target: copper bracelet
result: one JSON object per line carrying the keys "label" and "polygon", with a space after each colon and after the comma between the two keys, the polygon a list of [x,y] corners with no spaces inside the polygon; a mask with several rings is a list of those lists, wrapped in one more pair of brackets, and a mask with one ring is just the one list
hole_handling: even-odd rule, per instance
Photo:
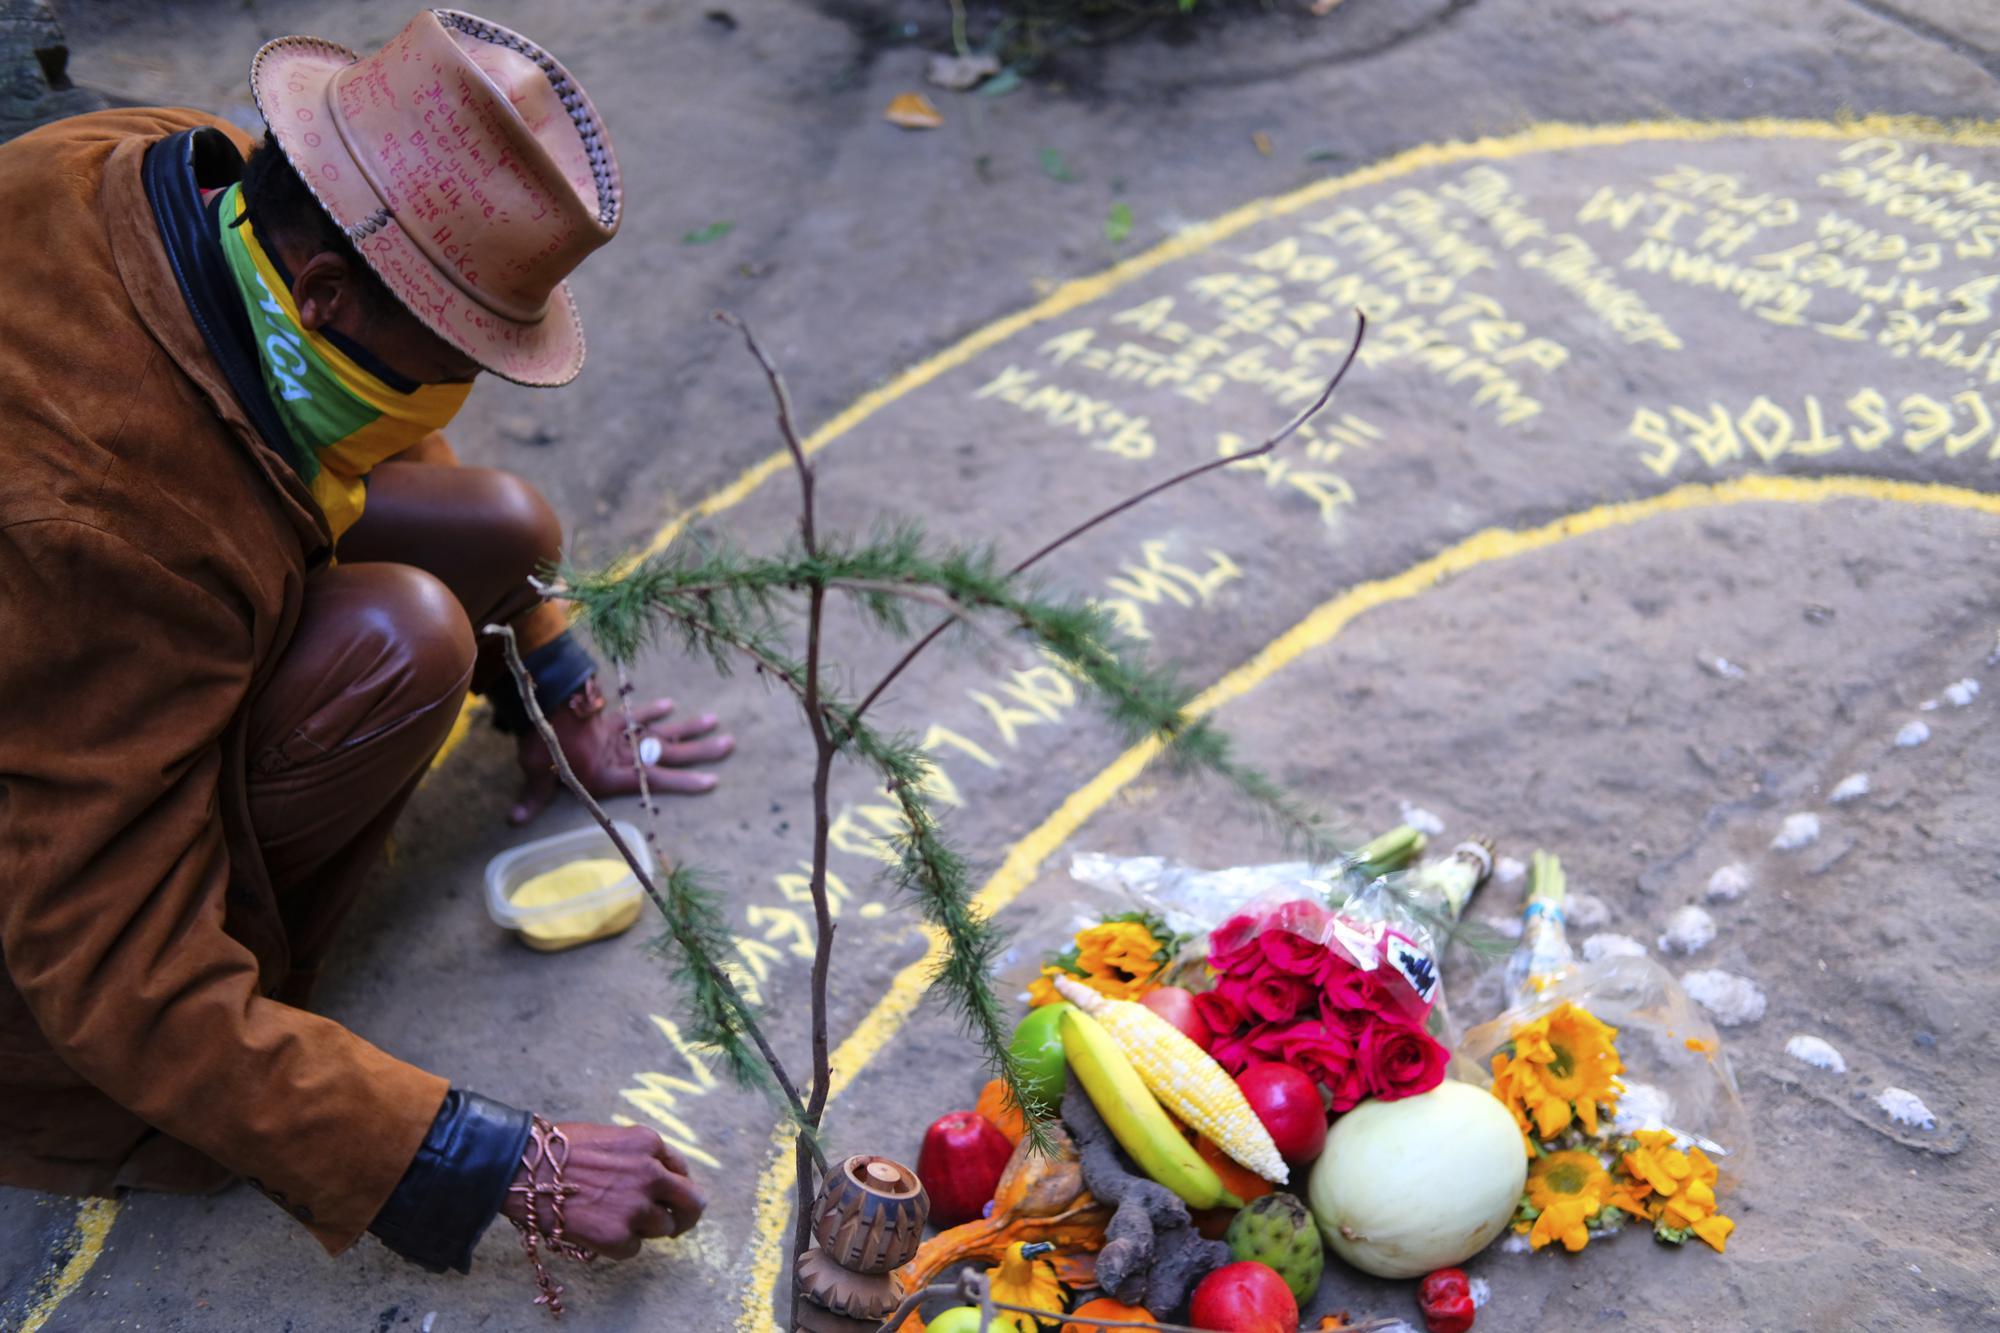
{"label": "copper bracelet", "polygon": [[[541,1253],[542,1248],[586,1264],[596,1257],[593,1251],[566,1239],[565,1201],[579,1192],[579,1187],[564,1182],[570,1144],[563,1131],[539,1115],[533,1115],[522,1159],[526,1182],[509,1185],[509,1193],[525,1200],[524,1219],[509,1218],[520,1234],[523,1248],[534,1270],[539,1293],[534,1303],[547,1306],[557,1318],[563,1313],[562,1296],[564,1288],[548,1271]],[[546,1202],[547,1220],[543,1217],[542,1203]],[[548,1179],[541,1178],[546,1167]]]}

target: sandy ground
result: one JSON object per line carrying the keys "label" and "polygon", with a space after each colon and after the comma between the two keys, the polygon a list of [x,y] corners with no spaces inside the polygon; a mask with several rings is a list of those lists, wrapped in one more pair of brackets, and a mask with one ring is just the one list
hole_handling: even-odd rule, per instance
{"label": "sandy ground", "polygon": [[[1047,77],[1003,98],[940,96],[946,128],[910,136],[878,119],[944,39],[940,12],[732,3],[730,25],[674,4],[496,4],[488,12],[549,44],[585,81],[613,128],[630,186],[626,233],[578,282],[593,352],[583,380],[559,395],[483,386],[453,436],[467,455],[533,476],[594,554],[638,545],[775,447],[755,367],[702,315],[724,305],[752,320],[788,371],[804,422],[841,424],[823,454],[828,522],[858,529],[885,513],[928,512],[937,530],[1018,550],[1118,493],[1271,429],[1368,304],[1375,341],[1336,408],[1270,468],[1228,471],[1090,539],[1057,576],[1062,587],[1108,599],[1194,682],[1232,681],[1221,715],[1249,754],[1360,832],[1393,823],[1406,801],[1517,856],[1556,849],[1615,931],[1647,942],[1729,862],[1754,876],[1692,967],[1752,978],[1769,1007],[1726,1035],[1757,1139],[1729,1205],[1742,1224],[1727,1256],[1666,1251],[1634,1233],[1575,1257],[1488,1253],[1474,1267],[1494,1288],[1480,1328],[1950,1329],[2000,1326],[1993,1203],[1994,822],[1994,394],[1984,359],[1995,265],[1972,226],[1889,198],[1939,186],[1937,172],[1881,185],[1925,152],[1977,180],[2000,178],[1991,135],[1829,125],[1843,112],[1992,117],[2000,24],[1975,4],[1349,2],[1323,21],[1287,13],[1217,20],[1059,59]],[[533,956],[492,926],[479,903],[485,858],[522,840],[501,827],[511,758],[478,729],[417,796],[321,1003],[370,1038],[465,1085],[564,1117],[633,1116],[702,1155],[715,1204],[696,1235],[575,1278],[571,1327],[765,1330],[783,1212],[766,1106],[722,1087],[674,1037],[671,988],[637,935],[563,956]],[[94,1232],[67,1201],[0,1192],[0,1327],[292,1329],[538,1328],[510,1235],[489,1235],[471,1278],[429,1278],[368,1243],[330,1259],[251,1191],[202,1200],[131,1199]],[[891,699],[895,720],[930,738],[958,797],[951,824],[1031,956],[1069,926],[1073,851],[1153,852],[1221,866],[1279,853],[1220,793],[1115,771],[1116,739],[1027,658],[941,654]],[[838,1149],[911,1155],[925,1122],[972,1099],[965,1045],[916,995],[924,942],[873,882],[871,791],[849,775],[836,868],[846,889],[834,1032],[849,1043],[829,1131]],[[663,658],[648,677],[726,715],[741,744],[716,795],[670,808],[669,843],[729,885],[750,973],[790,1048],[803,1050],[796,866],[804,850],[804,736],[782,699]],[[73,78],[119,96],[248,114],[240,72],[261,37],[304,30],[367,47],[401,25],[399,5],[72,6]],[[716,522],[746,545],[777,545],[795,521],[784,476],[730,496]],[[1412,1316],[1407,1290],[1335,1270],[1312,1308]],[[1198,333],[1228,343],[1217,378],[1159,370]],[[1891,1084],[1921,1096],[1936,1127],[1898,1128],[1873,1102]],[[1782,1054],[1796,1032],[1832,1041],[1849,1072],[1823,1074]],[[1794,120],[1795,124],[1560,132],[1535,125]],[[1769,847],[1786,815],[1817,813],[1819,839],[1789,854]],[[1458,959],[1445,978],[1470,1015],[1492,992]],[[1989,687],[1967,707],[1923,705],[1968,677]],[[1519,888],[1495,884],[1474,912],[1506,920]],[[885,646],[842,631],[858,676]],[[1831,787],[1861,771],[1869,794],[1836,806]],[[1122,201],[1134,228],[1114,245],[1104,221]],[[537,833],[579,822],[565,805]]]}

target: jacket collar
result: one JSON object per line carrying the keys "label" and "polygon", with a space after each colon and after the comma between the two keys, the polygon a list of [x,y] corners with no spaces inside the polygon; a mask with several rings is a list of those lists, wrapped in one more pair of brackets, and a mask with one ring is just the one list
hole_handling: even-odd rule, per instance
{"label": "jacket collar", "polygon": [[134,309],[164,352],[197,388],[218,417],[234,433],[275,490],[299,536],[309,564],[316,564],[332,547],[328,522],[291,463],[268,442],[251,419],[205,338],[175,270],[142,175],[147,150],[156,145],[186,155],[189,191],[195,189],[195,170],[231,169],[217,154],[226,151],[240,174],[242,155],[234,143],[220,131],[206,128],[160,140],[130,139],[116,147],[107,163],[100,198],[114,260]]}

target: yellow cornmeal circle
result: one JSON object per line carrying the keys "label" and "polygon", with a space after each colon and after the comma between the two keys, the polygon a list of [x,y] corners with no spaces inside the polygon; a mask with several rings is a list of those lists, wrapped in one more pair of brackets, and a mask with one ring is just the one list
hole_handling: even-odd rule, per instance
{"label": "yellow cornmeal circle", "polygon": [[[621,933],[635,923],[641,907],[641,896],[636,892],[617,901],[533,920],[520,926],[521,938],[529,947],[544,951],[562,950]],[[631,870],[623,861],[610,858],[591,858],[570,862],[528,879],[509,898],[514,907],[522,909],[544,908],[595,893],[631,876]]]}

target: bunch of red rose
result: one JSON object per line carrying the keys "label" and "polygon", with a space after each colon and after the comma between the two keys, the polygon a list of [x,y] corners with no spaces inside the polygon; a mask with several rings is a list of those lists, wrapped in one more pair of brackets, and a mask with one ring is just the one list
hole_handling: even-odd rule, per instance
{"label": "bunch of red rose", "polygon": [[[1443,1080],[1449,1052],[1423,1029],[1432,1004],[1390,960],[1389,947],[1408,943],[1382,929],[1340,920],[1313,903],[1302,901],[1232,917],[1211,933],[1209,963],[1216,975],[1214,989],[1195,996],[1195,1008],[1211,1033],[1210,1054],[1234,1076],[1253,1063],[1275,1061],[1298,1067],[1330,1093],[1333,1112],[1345,1112],[1369,1097],[1389,1101],[1429,1091]],[[1374,958],[1375,966],[1365,969],[1355,962],[1355,952]]]}

